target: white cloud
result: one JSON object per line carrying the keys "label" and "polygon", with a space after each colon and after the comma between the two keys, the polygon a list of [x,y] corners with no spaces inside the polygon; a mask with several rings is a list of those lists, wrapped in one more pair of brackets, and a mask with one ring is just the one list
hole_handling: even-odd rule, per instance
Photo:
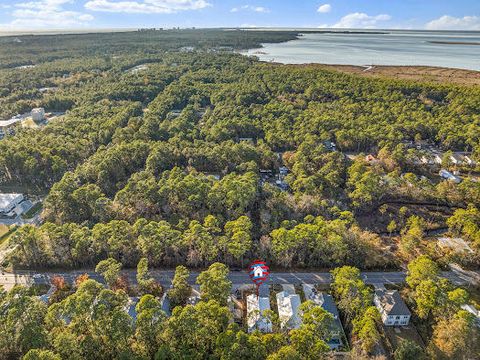
{"label": "white cloud", "polygon": [[170,14],[190,10],[199,10],[210,6],[212,5],[205,0],[148,0],[126,1],[104,0],[90,0],[84,5],[87,10],[120,13],[144,13],[148,14],[152,13],[161,14]]}
{"label": "white cloud", "polygon": [[446,15],[431,21],[426,24],[425,27],[428,30],[480,30],[480,17],[476,16],[466,16],[462,18],[458,18]]}
{"label": "white cloud", "polygon": [[321,4],[317,10],[317,12],[322,13],[328,13],[330,12],[332,8],[330,4],[323,4],[322,6]]}
{"label": "white cloud", "polygon": [[261,6],[245,5],[244,5],[240,7],[235,7],[231,9],[231,12],[238,12],[244,10],[256,12],[261,13],[269,13],[270,11],[269,9]]}
{"label": "white cloud", "polygon": [[371,16],[364,13],[360,13],[352,13],[345,16],[341,18],[339,22],[333,25],[334,28],[377,28],[378,23],[390,20],[391,16],[387,14],[382,14],[374,16]]}
{"label": "white cloud", "polygon": [[40,0],[13,4],[11,15],[13,19],[9,24],[0,24],[0,29],[13,30],[48,29],[62,29],[76,27],[82,27],[94,19],[92,15],[76,11],[72,11],[65,9],[64,5],[72,4],[75,0]]}

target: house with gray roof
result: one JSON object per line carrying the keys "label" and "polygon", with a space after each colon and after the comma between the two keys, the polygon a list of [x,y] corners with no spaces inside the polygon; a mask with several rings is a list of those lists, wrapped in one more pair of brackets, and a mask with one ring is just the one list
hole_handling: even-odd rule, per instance
{"label": "house with gray roof", "polygon": [[381,315],[382,321],[384,325],[389,326],[406,326],[409,324],[411,313],[397,290],[376,289],[374,296],[374,303]]}
{"label": "house with gray roof", "polygon": [[250,333],[256,330],[266,333],[272,332],[272,322],[263,315],[266,310],[270,310],[270,301],[269,296],[261,296],[264,294],[260,294],[258,297],[256,294],[251,294],[246,297],[247,313],[247,320],[248,332]]}
{"label": "house with gray roof", "polygon": [[322,307],[326,311],[330,313],[333,317],[334,321],[331,328],[331,339],[327,340],[327,345],[333,350],[338,350],[342,345],[342,341],[343,327],[341,321],[339,317],[339,313],[334,300],[330,294],[323,292],[319,292],[313,285],[307,284],[301,284],[307,301],[312,301],[316,305]]}

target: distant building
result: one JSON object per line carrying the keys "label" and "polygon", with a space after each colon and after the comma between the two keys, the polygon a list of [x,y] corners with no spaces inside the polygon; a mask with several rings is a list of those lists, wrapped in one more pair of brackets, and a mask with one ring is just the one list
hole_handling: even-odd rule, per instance
{"label": "distant building", "polygon": [[464,163],[469,166],[476,166],[476,163],[471,156],[472,155],[464,155],[463,158]]}
{"label": "distant building", "polygon": [[452,181],[457,184],[462,182],[462,179],[448,171],[444,169],[443,169],[441,170],[440,170],[439,174],[443,179],[447,180]]}
{"label": "distant building", "polygon": [[39,297],[40,300],[46,304],[48,304],[50,301],[51,296],[54,294],[57,289],[54,285],[51,285],[47,293],[40,296]]}
{"label": "distant building", "polygon": [[438,237],[438,245],[442,248],[449,248],[453,250],[453,251],[460,252],[464,251],[467,252],[472,253],[474,252],[465,240],[461,238],[442,237]]}
{"label": "distant building", "polygon": [[134,321],[136,321],[137,317],[136,305],[138,304],[139,300],[139,298],[137,297],[129,297],[128,302],[125,309],[128,314],[133,320]]}
{"label": "distant building", "polygon": [[449,159],[453,165],[459,165],[463,164],[463,156],[462,156],[458,154],[452,154],[453,155],[450,155]]}
{"label": "distant building", "polygon": [[289,172],[288,168],[284,166],[280,167],[279,168],[279,174],[282,176],[286,176]]}
{"label": "distant building", "polygon": [[300,298],[298,294],[293,294],[287,291],[283,291],[276,294],[278,310],[281,328],[294,329],[299,328],[301,324],[301,320],[299,314],[299,308],[301,303]]}
{"label": "distant building", "polygon": [[270,310],[270,301],[269,296],[258,296],[258,298],[256,294],[251,294],[247,296],[247,320],[248,332],[252,332],[257,329],[260,331],[265,333],[272,332],[272,323],[267,319],[263,315],[265,310]]}
{"label": "distant building", "polygon": [[336,144],[333,142],[329,140],[325,140],[327,141],[323,141],[323,144],[328,151],[336,151]]}
{"label": "distant building", "polygon": [[34,121],[43,121],[45,118],[45,112],[44,108],[35,108],[31,110],[31,116]]}
{"label": "distant building", "polygon": [[192,305],[196,305],[201,299],[201,295],[199,291],[199,287],[197,286],[192,286],[192,292],[191,296],[187,299],[187,304]]}
{"label": "distant building", "polygon": [[188,53],[193,52],[195,51],[195,47],[191,46],[184,46],[184,47],[179,48],[180,52],[184,52]]}
{"label": "distant building", "polygon": [[160,301],[162,310],[168,317],[171,316],[170,306],[171,306],[169,299],[167,295],[167,292],[165,292],[162,297]]}
{"label": "distant building", "polygon": [[14,193],[10,194],[6,194],[0,193],[0,215],[2,214],[4,215],[10,213],[19,204],[24,200],[24,196],[21,194],[16,194]]}
{"label": "distant building", "polygon": [[406,326],[409,324],[411,313],[397,290],[392,290],[376,289],[374,296],[374,303],[381,315],[382,321],[384,325],[389,326]]}
{"label": "distant building", "polygon": [[441,154],[436,152],[426,151],[421,157],[420,161],[424,164],[433,165],[438,164],[438,165],[442,164],[442,158]]}

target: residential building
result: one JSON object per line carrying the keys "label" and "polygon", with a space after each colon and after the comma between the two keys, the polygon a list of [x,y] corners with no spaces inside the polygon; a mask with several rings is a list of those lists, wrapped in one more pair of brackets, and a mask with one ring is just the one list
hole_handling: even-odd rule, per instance
{"label": "residential building", "polygon": [[443,179],[447,180],[452,181],[457,184],[462,182],[462,179],[459,177],[444,169],[443,169],[441,170],[440,170],[439,174]]}
{"label": "residential building", "polygon": [[247,320],[248,332],[252,332],[257,329],[260,331],[265,333],[272,332],[272,322],[264,317],[264,311],[270,310],[270,302],[269,295],[264,293],[257,296],[257,294],[252,294],[248,295],[246,299],[247,305]]}
{"label": "residential building", "polygon": [[325,147],[328,151],[336,151],[336,144],[333,142],[329,140],[327,140],[322,142]]}
{"label": "residential building", "polygon": [[476,166],[476,163],[471,156],[472,155],[464,155],[463,159],[465,164],[469,166]]}
{"label": "residential building", "polygon": [[192,305],[196,305],[201,300],[201,296],[198,285],[194,285],[196,286],[192,286],[192,291],[191,295],[187,300],[187,304]]}
{"label": "residential building", "polygon": [[43,121],[45,118],[45,112],[44,108],[35,108],[31,110],[31,116],[34,121]]}
{"label": "residential building", "polygon": [[376,289],[374,296],[374,303],[381,315],[382,321],[384,325],[389,326],[406,326],[409,324],[411,313],[397,290]]}
{"label": "residential building", "polygon": [[247,142],[253,144],[254,144],[254,139],[251,137],[239,137],[238,140],[238,142]]}
{"label": "residential building", "polygon": [[464,239],[460,238],[443,237],[439,237],[438,240],[438,245],[442,248],[448,248],[454,251],[459,252],[464,252],[473,253],[473,251],[466,241]]}
{"label": "residential building", "polygon": [[343,327],[341,321],[339,317],[339,313],[334,300],[330,294],[323,292],[319,292],[313,285],[307,284],[303,284],[302,287],[307,301],[312,301],[316,305],[320,306],[326,311],[330,313],[333,317],[334,321],[332,325],[331,331],[332,337],[327,341],[327,345],[333,350],[338,350],[342,345],[342,341]]}
{"label": "residential building", "polygon": [[463,160],[464,160],[462,155],[456,154],[452,154],[449,159],[453,165],[459,165],[463,164]]}
{"label": "residential building", "polygon": [[276,295],[280,324],[282,328],[293,329],[299,328],[301,324],[301,319],[299,315],[299,309],[301,302],[299,295],[285,290],[280,292]]}
{"label": "residential building", "polygon": [[19,204],[24,200],[24,196],[21,194],[12,193],[10,194],[6,194],[0,193],[0,215],[5,215],[11,212]]}
{"label": "residential building", "polygon": [[132,321],[136,321],[137,317],[136,305],[137,305],[140,299],[137,297],[129,297],[128,302],[125,309],[128,314],[134,320]]}
{"label": "residential building", "polygon": [[280,167],[279,168],[279,174],[282,176],[286,176],[289,172],[288,168],[284,166]]}
{"label": "residential building", "polygon": [[442,154],[438,152],[426,151],[427,150],[423,151],[423,150],[419,153],[421,154],[420,161],[421,163],[429,165],[434,165],[436,164],[441,165],[442,163]]}
{"label": "residential building", "polygon": [[167,295],[167,292],[165,292],[162,297],[160,301],[162,310],[167,316],[167,317],[171,316],[171,312],[170,309],[171,305],[169,299]]}

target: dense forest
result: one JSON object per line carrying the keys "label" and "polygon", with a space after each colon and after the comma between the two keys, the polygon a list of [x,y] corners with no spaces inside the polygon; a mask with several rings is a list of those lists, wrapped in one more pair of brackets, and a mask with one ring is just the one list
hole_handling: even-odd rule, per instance
{"label": "dense forest", "polygon": [[[125,33],[7,37],[1,38],[0,75],[0,108],[4,117],[42,105],[47,111],[67,112],[40,129],[17,128],[15,135],[0,140],[0,180],[6,185],[21,185],[45,196],[43,215],[46,223],[39,228],[25,227],[11,238],[19,247],[9,260],[16,266],[52,266],[75,267],[93,264],[109,255],[129,266],[136,263],[140,256],[148,256],[155,266],[189,265],[201,267],[215,260],[237,265],[258,252],[279,266],[324,267],[348,264],[364,268],[396,266],[391,253],[377,236],[356,221],[362,216],[393,201],[421,201],[453,208],[480,207],[480,182],[467,179],[458,185],[432,177],[420,161],[423,152],[407,144],[425,141],[445,151],[470,151],[477,160],[480,153],[480,90],[476,88],[358,77],[310,66],[288,66],[264,63],[231,52],[235,49],[259,46],[260,42],[289,40],[298,34],[286,32],[212,31],[175,30]],[[393,216],[390,229],[406,232],[416,211],[409,209]],[[375,162],[368,161],[361,154],[377,153]],[[478,234],[470,237],[478,255]],[[28,64],[34,67],[15,67]]]}
{"label": "dense forest", "polygon": [[[400,290],[424,339],[424,348],[406,341],[395,350],[394,359],[473,359],[478,355],[479,333],[472,315],[460,307],[470,301],[468,292],[441,278],[440,269],[453,262],[478,270],[480,260],[480,88],[387,78],[369,78],[329,70],[317,65],[296,66],[262,62],[239,54],[241,50],[261,47],[262,43],[295,40],[300,34],[287,31],[196,30],[148,30],[136,32],[0,37],[0,120],[41,107],[56,116],[34,128],[15,125],[0,141],[0,189],[14,189],[42,200],[40,223],[14,228],[4,243],[11,250],[0,266],[10,269],[92,269],[103,276],[105,285],[80,274],[72,284],[60,277],[53,278],[54,291],[46,302],[39,298],[47,289],[15,287],[7,293],[0,288],[0,359],[209,359],[308,360],[330,358],[331,314],[305,300],[300,309],[302,325],[291,332],[281,328],[275,311],[265,314],[273,324],[273,333],[247,332],[244,325],[234,323],[230,307],[232,284],[228,278],[229,268],[244,268],[253,258],[264,258],[273,269],[332,269],[333,284],[327,289],[335,298],[348,338],[350,359],[368,359],[384,341],[380,316],[373,304],[373,288],[365,283],[359,271],[408,268],[406,286]],[[433,230],[464,239],[471,252],[442,251],[428,235]],[[148,268],[177,268],[171,289],[164,289],[149,275]],[[205,270],[196,278],[201,297],[196,305],[189,302],[192,294],[187,268]],[[462,182],[445,181],[438,175],[441,168],[462,174]],[[455,153],[468,154],[474,165],[457,165],[451,159]],[[136,284],[129,284],[120,270],[137,267]],[[165,293],[171,301],[172,316],[166,316],[160,301]],[[441,164],[429,164],[432,149],[442,154]],[[133,296],[138,297],[133,318],[130,303]]]}

